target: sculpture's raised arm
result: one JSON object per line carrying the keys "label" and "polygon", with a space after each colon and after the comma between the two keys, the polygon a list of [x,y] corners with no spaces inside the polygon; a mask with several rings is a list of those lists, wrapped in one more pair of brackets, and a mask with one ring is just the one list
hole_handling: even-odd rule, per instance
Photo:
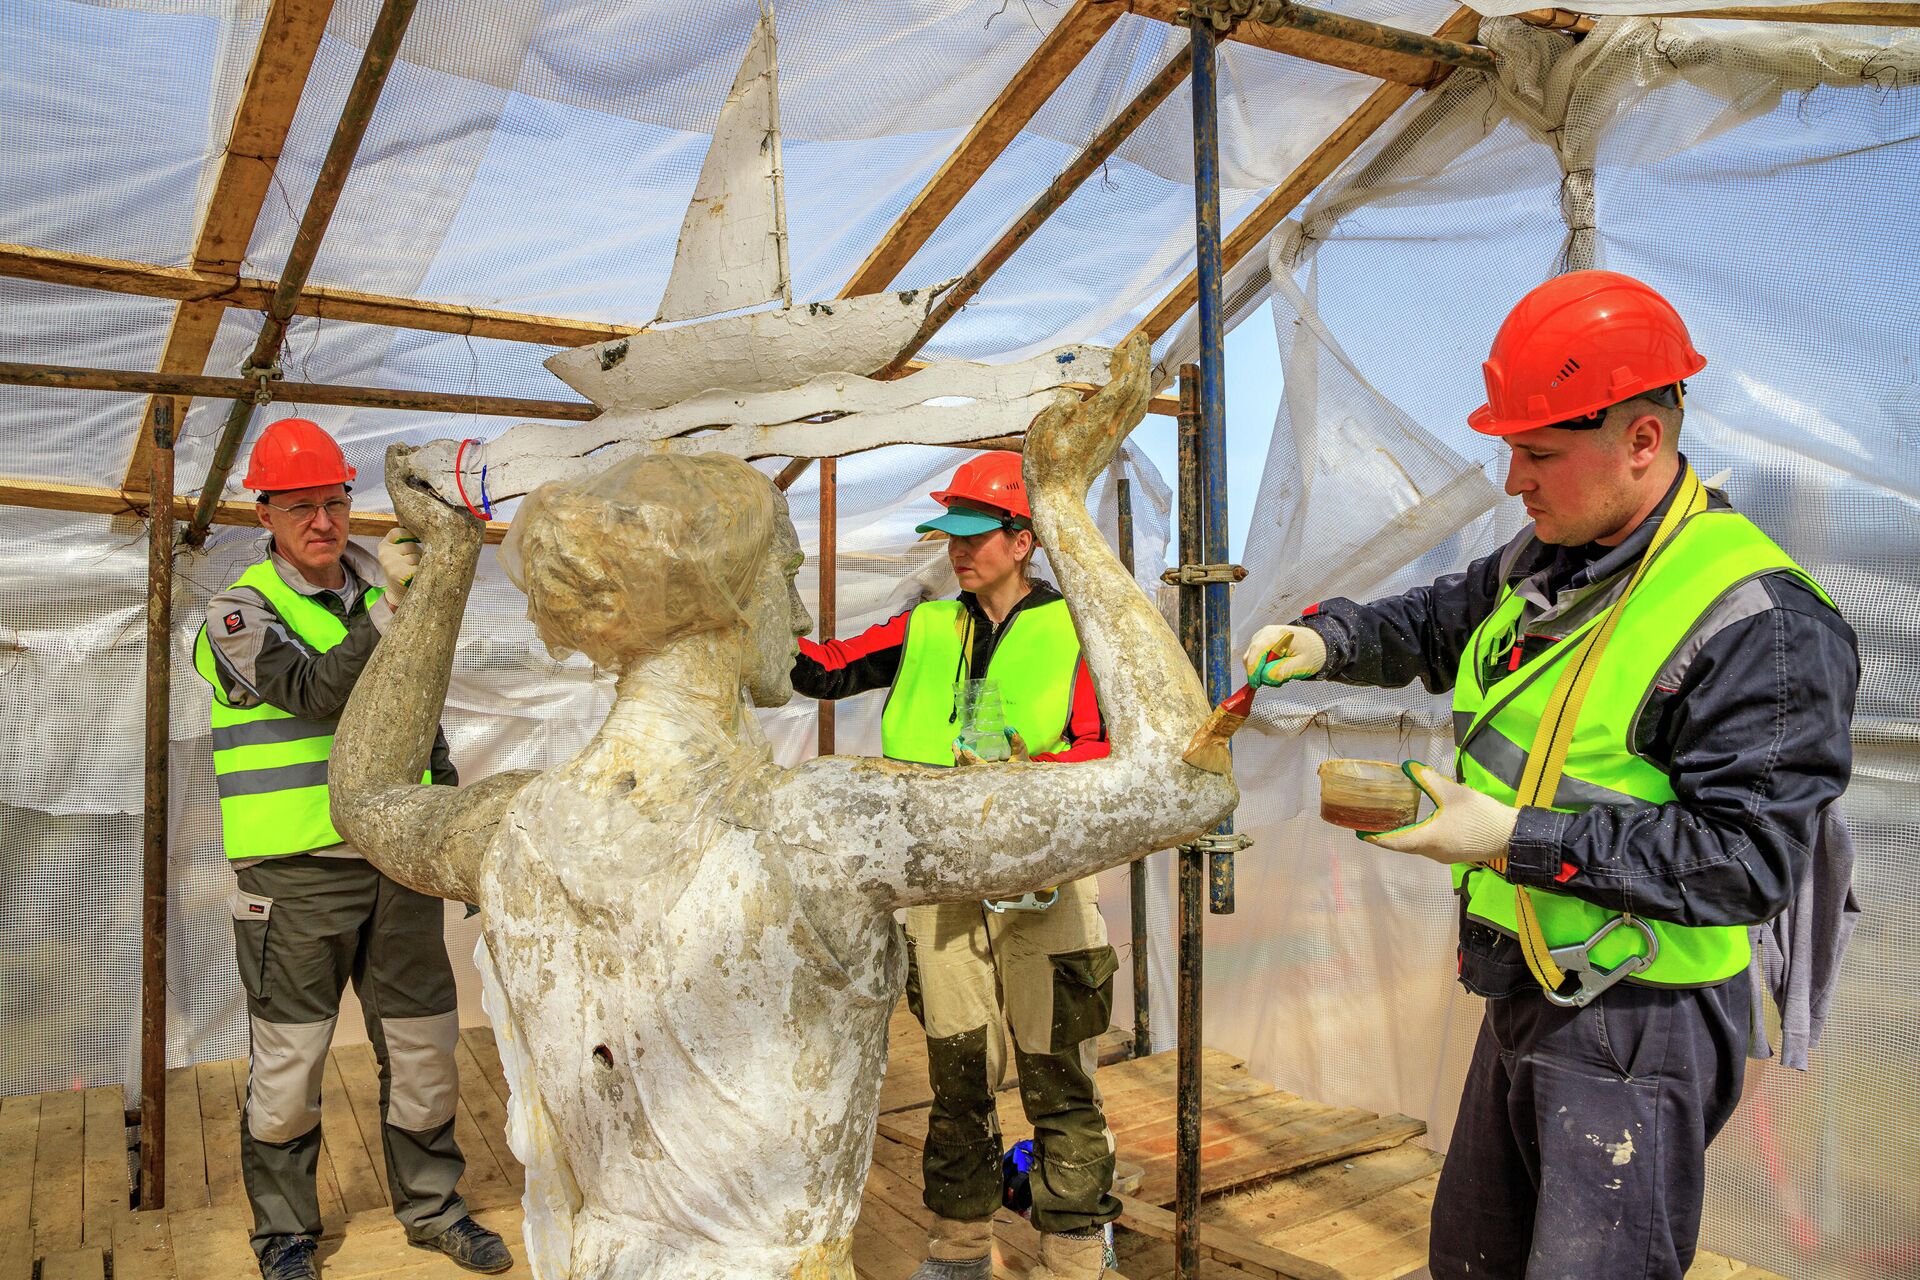
{"label": "sculpture's raised arm", "polygon": [[476,901],[479,863],[509,802],[534,772],[510,771],[461,788],[425,786],[420,780],[445,702],[458,632],[483,540],[483,528],[470,514],[452,508],[417,486],[408,475],[406,446],[394,445],[387,454],[387,483],[397,516],[422,541],[422,559],[403,602],[359,679],[338,724],[330,766],[331,811],[336,828],[373,864],[393,878],[421,892],[468,902]]}
{"label": "sculpture's raised arm", "polygon": [[787,806],[791,840],[820,849],[836,873],[891,905],[1003,894],[1069,880],[1173,844],[1213,827],[1238,801],[1232,779],[1185,763],[1180,754],[1209,710],[1200,682],[1169,628],[1114,555],[1085,507],[1088,487],[1144,412],[1149,393],[1147,346],[1136,340],[1115,354],[1112,381],[1088,401],[1065,392],[1028,430],[1024,471],[1036,528],[1063,590],[1106,716],[1113,751],[1107,759],[1068,765],[1022,763],[947,769],[844,757],[820,759],[795,769],[786,785],[805,789],[808,804]]}

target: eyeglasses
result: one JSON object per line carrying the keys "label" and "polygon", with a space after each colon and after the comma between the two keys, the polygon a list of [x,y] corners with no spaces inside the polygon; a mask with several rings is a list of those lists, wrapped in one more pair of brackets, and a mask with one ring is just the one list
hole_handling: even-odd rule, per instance
{"label": "eyeglasses", "polygon": [[342,522],[349,516],[352,501],[348,498],[337,498],[321,503],[301,503],[285,506],[269,502],[262,503],[274,510],[290,516],[297,524],[309,524],[315,519],[320,511],[324,510],[333,522]]}

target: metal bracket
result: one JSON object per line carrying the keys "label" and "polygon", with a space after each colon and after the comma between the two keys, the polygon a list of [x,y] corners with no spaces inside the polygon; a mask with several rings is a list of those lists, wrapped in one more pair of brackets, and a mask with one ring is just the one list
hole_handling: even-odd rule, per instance
{"label": "metal bracket", "polygon": [[284,375],[281,367],[277,362],[264,367],[246,364],[241,367],[241,378],[255,381],[257,385],[252,397],[256,406],[264,406],[271,403],[274,398],[268,383],[282,379]]}
{"label": "metal bracket", "polygon": [[1182,852],[1195,852],[1210,855],[1231,855],[1245,850],[1254,844],[1254,840],[1246,834],[1236,832],[1227,834],[1209,833],[1177,847]]}
{"label": "metal bracket", "polygon": [[1160,581],[1169,585],[1184,586],[1242,582],[1248,575],[1248,571],[1244,566],[1228,563],[1201,563],[1181,565],[1163,572]]}

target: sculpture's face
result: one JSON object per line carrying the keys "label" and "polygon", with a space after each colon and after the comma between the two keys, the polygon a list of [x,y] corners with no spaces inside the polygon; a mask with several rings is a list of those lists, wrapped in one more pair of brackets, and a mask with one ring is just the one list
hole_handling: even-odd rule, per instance
{"label": "sculpture's face", "polygon": [[798,638],[811,632],[814,623],[796,587],[796,577],[805,560],[796,532],[782,501],[777,512],[775,529],[748,614],[748,652],[746,656],[746,684],[754,706],[769,707],[784,705],[792,696],[791,671],[799,651]]}

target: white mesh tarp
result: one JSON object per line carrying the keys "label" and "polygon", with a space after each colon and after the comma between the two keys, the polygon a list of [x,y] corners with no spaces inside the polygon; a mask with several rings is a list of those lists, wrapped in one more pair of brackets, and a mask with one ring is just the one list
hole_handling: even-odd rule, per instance
{"label": "white mesh tarp", "polygon": [[[1505,55],[1500,82],[1460,77],[1333,181],[1272,243],[1263,281],[1245,282],[1243,304],[1270,296],[1288,380],[1244,557],[1254,572],[1235,597],[1238,638],[1322,595],[1379,596],[1427,581],[1497,546],[1519,528],[1516,504],[1436,516],[1418,560],[1377,554],[1423,511],[1440,512],[1448,462],[1504,480],[1502,450],[1464,427],[1482,393],[1477,364],[1509,304],[1563,266],[1601,265],[1647,278],[1676,302],[1711,364],[1692,384],[1682,445],[1703,476],[1727,470],[1726,492],[1825,584],[1859,633],[1863,659],[1853,783],[1844,805],[1862,846],[1855,884],[1867,906],[1811,1073],[1754,1065],[1744,1105],[1712,1152],[1706,1243],[1794,1276],[1877,1277],[1920,1274],[1920,1199],[1905,1172],[1920,1164],[1911,1076],[1920,1057],[1901,954],[1920,917],[1907,869],[1920,851],[1920,734],[1915,733],[1920,476],[1913,357],[1920,319],[1909,196],[1920,176],[1920,39],[1772,27],[1605,20],[1584,42],[1490,21],[1481,34]],[[1444,1148],[1481,1009],[1451,981],[1456,908],[1440,868],[1373,850],[1318,821],[1314,767],[1331,755],[1449,760],[1445,700],[1424,693],[1294,685],[1264,696],[1236,748],[1244,799],[1237,821],[1259,841],[1240,861],[1240,913],[1208,921],[1207,1042],[1248,1056],[1255,1072],[1303,1094],[1424,1116]],[[1370,449],[1395,459],[1407,475],[1372,501],[1347,481],[1393,470],[1363,463]]]}
{"label": "white mesh tarp", "polygon": [[[1239,633],[1320,594],[1383,594],[1459,566],[1518,527],[1508,503],[1474,516],[1501,476],[1495,451],[1464,429],[1487,339],[1514,297],[1563,266],[1590,263],[1640,273],[1675,298],[1713,362],[1690,398],[1686,444],[1695,461],[1824,581],[1860,632],[1865,667],[1849,813],[1863,850],[1857,881],[1868,904],[1826,1042],[1808,1075],[1756,1068],[1744,1108],[1716,1149],[1707,1241],[1797,1277],[1920,1275],[1915,1009],[1901,961],[1920,914],[1908,869],[1920,854],[1916,503],[1920,501],[1914,191],[1920,175],[1920,89],[1913,41],[1866,29],[1712,23],[1606,23],[1585,41],[1489,23],[1507,66],[1499,85],[1462,74],[1412,105],[1230,284],[1239,312],[1271,299],[1288,379],[1235,605]],[[712,123],[757,12],[754,0],[603,4],[425,0],[418,13],[314,272],[313,283],[624,323],[651,316]],[[0,1094],[134,1079],[144,535],[103,519],[0,509]],[[1270,693],[1240,741],[1241,823],[1260,843],[1239,860],[1240,913],[1208,920],[1207,1040],[1298,1093],[1426,1117],[1443,1147],[1478,1010],[1451,982],[1452,904],[1436,876],[1331,833],[1314,818],[1313,765],[1328,755],[1445,758],[1443,704],[1422,694]],[[0,240],[175,266],[187,263],[267,7],[264,0],[0,0]],[[795,296],[831,297],[1065,9],[1042,1],[954,0],[875,10],[816,2],[779,8]],[[1065,340],[1118,338],[1191,267],[1189,97],[1183,87],[995,278],[928,354],[1007,359]],[[252,537],[233,530],[178,566],[169,1059],[232,1057],[245,1048],[203,734],[205,693],[184,662],[198,607],[251,550]],[[467,776],[563,759],[597,724],[608,693],[585,666],[548,659],[489,557],[465,630],[446,724]],[[1125,15],[898,279],[908,286],[958,272],[1185,41],[1171,27]],[[1230,44],[1222,52],[1223,211],[1230,226],[1375,87],[1368,79]],[[563,399],[538,347],[299,319],[283,359],[288,378]],[[841,634],[938,585],[907,508],[959,454],[901,449],[841,463]],[[174,305],[0,278],[0,335],[10,359],[138,370],[156,367]],[[142,405],[136,398],[0,387],[0,474],[117,487]],[[277,276],[371,23],[373,0],[339,0],[243,271]],[[388,441],[496,435],[508,421],[280,405],[316,418],[345,441],[365,507],[381,508],[380,453]],[[1143,473],[1134,486],[1142,580],[1161,566],[1166,492]],[[1444,0],[1341,0],[1340,11],[1429,31],[1451,10]],[[183,425],[180,482],[192,489],[226,406],[200,401]],[[206,369],[233,373],[259,318],[230,312]],[[809,707],[767,718],[784,759],[811,749]],[[841,708],[841,749],[872,750],[876,698]],[[1155,955],[1157,1048],[1170,1028],[1171,970]],[[1164,857],[1149,912],[1157,941],[1168,940]],[[1374,448],[1400,472],[1347,466]],[[809,480],[794,513],[813,544]],[[1627,0],[1590,0],[1595,13],[1650,8]],[[448,932],[456,958],[471,949],[467,923]]]}
{"label": "white mesh tarp", "polygon": [[[592,4],[429,0],[417,9],[310,278],[313,285],[636,324],[653,316],[709,135],[758,13],[755,0]],[[174,0],[96,5],[75,0],[5,0],[9,71],[0,88],[0,240],[174,266],[186,263],[259,31],[265,1]],[[882,10],[816,1],[779,5],[782,120],[795,298],[831,299],[1066,9],[1042,0],[947,0]],[[1013,358],[1073,340],[1117,340],[1191,268],[1191,95],[1183,85],[1092,179],[1045,223],[927,350],[928,357]],[[906,288],[957,276],[1185,42],[1184,31],[1131,14],[1122,16],[893,283]],[[1232,43],[1222,50],[1222,206],[1229,223],[1281,179],[1376,86],[1370,78]],[[283,364],[288,379],[572,399],[540,366],[545,348],[302,318],[293,323]],[[0,278],[0,333],[17,359],[126,370],[155,368],[174,307]],[[1,473],[117,487],[125,469],[142,400],[0,387]],[[275,279],[291,243],[378,6],[368,0],[336,3],[241,274]],[[364,471],[390,440],[494,435],[506,422],[292,406],[333,431]],[[203,475],[226,404],[200,400],[185,419],[178,454],[183,487]],[[1381,21],[1431,30],[1451,11],[1445,0],[1346,0],[1337,7]],[[258,333],[258,315],[229,312],[206,369],[233,374]]]}
{"label": "white mesh tarp", "polygon": [[[116,536],[105,520],[0,508],[0,533],[15,556],[37,568],[0,602],[0,673],[8,691],[0,726],[0,930],[7,942],[0,997],[0,1094],[137,1080],[146,543],[140,532]],[[224,859],[208,741],[208,688],[192,669],[191,647],[208,599],[262,552],[259,531],[219,528],[203,552],[177,556],[172,703],[168,1056],[172,1065],[245,1055],[247,1039],[228,908],[233,879]],[[582,659],[555,662],[525,620],[525,597],[505,578],[489,548],[467,607],[444,722],[463,779],[560,763],[585,743],[611,706],[611,686]],[[838,635],[853,635],[913,604],[957,591],[941,544],[918,541],[912,527],[937,509],[927,498],[968,454],[964,449],[903,448],[844,460],[839,473]],[[1148,591],[1165,559],[1172,495],[1155,471],[1130,448],[1089,497],[1101,526],[1117,540],[1117,478],[1127,476],[1133,495],[1135,560]],[[816,751],[815,703],[798,700],[760,716],[781,761],[793,764]],[[1172,1028],[1169,918],[1163,874],[1154,880],[1148,911],[1161,944],[1153,958],[1157,1026]],[[842,752],[877,755],[881,692],[840,704],[836,742]],[[461,984],[463,1018],[483,1021],[470,963],[478,925],[449,906],[448,944]],[[1103,902],[1116,944],[1126,953],[1128,891],[1124,869],[1103,877]],[[817,546],[817,490],[810,480],[795,487],[791,507],[805,546]],[[341,1044],[364,1038],[350,998],[336,1037]],[[799,586],[811,605],[817,594],[817,561],[810,556]],[[1128,1010],[1128,965],[1117,1007]]]}

